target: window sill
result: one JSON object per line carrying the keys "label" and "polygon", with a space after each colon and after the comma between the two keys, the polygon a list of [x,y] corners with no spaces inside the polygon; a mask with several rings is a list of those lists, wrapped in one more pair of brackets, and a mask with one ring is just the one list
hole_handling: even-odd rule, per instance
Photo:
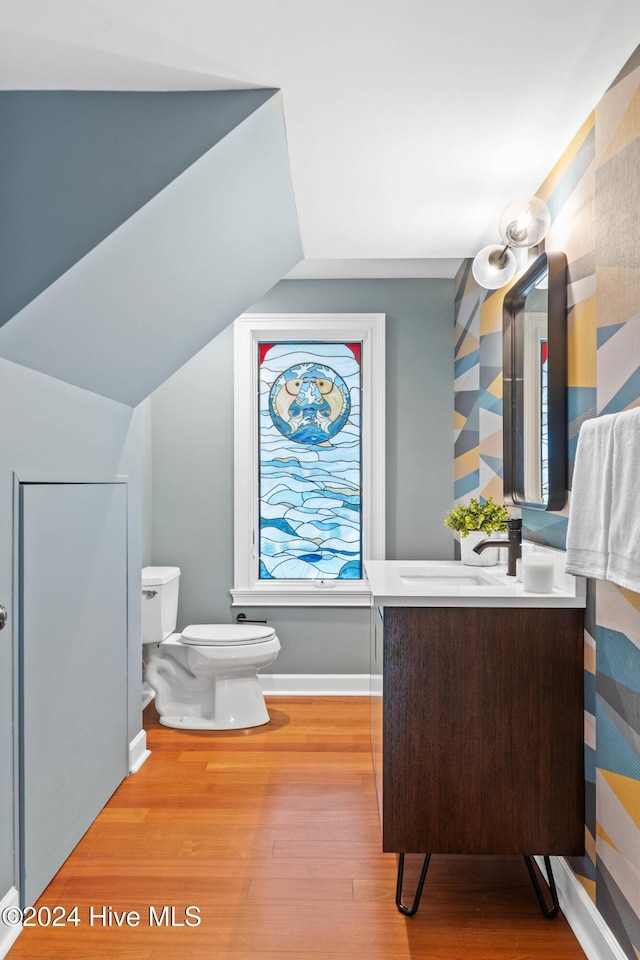
{"label": "window sill", "polygon": [[369,607],[371,603],[371,594],[367,581],[353,582],[348,585],[335,581],[310,581],[302,585],[291,582],[269,583],[269,586],[263,585],[231,590],[232,606],[329,607]]}

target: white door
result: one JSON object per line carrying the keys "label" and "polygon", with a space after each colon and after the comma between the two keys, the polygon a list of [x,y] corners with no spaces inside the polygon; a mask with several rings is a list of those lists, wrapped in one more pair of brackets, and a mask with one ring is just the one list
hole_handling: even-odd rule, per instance
{"label": "white door", "polygon": [[25,483],[20,485],[20,628],[19,632],[20,762],[20,796],[19,800],[21,897],[25,906],[37,899],[127,773],[127,518],[126,483]]}

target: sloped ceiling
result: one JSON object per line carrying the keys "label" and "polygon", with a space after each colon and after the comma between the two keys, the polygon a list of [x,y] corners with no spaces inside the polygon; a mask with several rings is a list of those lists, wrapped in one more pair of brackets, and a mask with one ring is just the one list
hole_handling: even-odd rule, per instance
{"label": "sloped ceiling", "polygon": [[[428,259],[473,256],[482,245],[497,241],[497,220],[504,203],[539,186],[640,40],[640,2],[634,0],[539,0],[535,5],[494,0],[458,0],[454,3],[431,3],[418,0],[94,0],[3,0],[1,22],[11,33],[3,44],[0,28],[0,88],[193,89],[252,82],[283,90],[292,176],[307,261],[323,261],[339,275],[386,275],[388,260],[397,277],[404,265],[421,275]],[[299,275],[312,276],[307,262]]]}
{"label": "sloped ceiling", "polygon": [[0,98],[4,145],[0,169],[0,201],[4,211],[1,246],[6,259],[0,303],[0,356],[129,405],[136,405],[275,283],[303,257],[290,176],[281,96],[271,89],[191,93],[150,93],[6,92]]}
{"label": "sloped ceiling", "polygon": [[0,92],[0,127],[5,145],[0,156],[0,197],[5,225],[0,234],[0,326],[197,160],[274,94],[272,89],[249,91],[173,93],[38,92]]}
{"label": "sloped ceiling", "polygon": [[[452,276],[462,257],[497,239],[497,216],[503,204],[517,194],[534,191],[640,39],[640,5],[637,0],[541,1],[533,11],[526,4],[507,9],[497,0],[434,5],[408,0],[373,5],[367,0],[109,0],[5,0],[0,25],[0,87],[12,92],[93,90],[114,91],[165,91],[250,92],[262,87],[282,89],[287,115],[287,138],[275,95],[252,107],[241,123],[212,145],[195,144],[176,118],[166,131],[171,156],[153,184],[142,184],[153,149],[111,141],[86,117],[97,145],[58,137],[49,168],[38,154],[52,149],[46,137],[26,155],[24,171],[12,171],[11,219],[25,215],[29,181],[34,187],[34,219],[6,241],[6,286],[0,297],[0,355],[128,403],[136,403],[282,276]],[[0,164],[16,162],[3,130]],[[148,120],[149,143],[157,142],[160,127]],[[306,256],[304,262],[295,209],[299,214]],[[112,171],[121,178],[117,190],[109,180]],[[61,198],[72,193],[80,199],[67,205]],[[91,169],[86,192],[80,183]],[[121,176],[128,162],[131,182]],[[47,133],[46,117],[37,127]]]}

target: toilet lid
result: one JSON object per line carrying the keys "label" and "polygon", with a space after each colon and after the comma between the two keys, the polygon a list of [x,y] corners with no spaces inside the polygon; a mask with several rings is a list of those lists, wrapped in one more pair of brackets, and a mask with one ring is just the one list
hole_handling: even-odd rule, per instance
{"label": "toilet lid", "polygon": [[275,630],[267,625],[257,624],[197,624],[188,626],[182,633],[182,642],[187,644],[200,645],[227,645],[254,642],[262,642],[272,639],[275,635]]}
{"label": "toilet lid", "polygon": [[180,576],[180,568],[168,566],[147,566],[142,569],[142,587],[147,587],[161,585],[165,585]]}

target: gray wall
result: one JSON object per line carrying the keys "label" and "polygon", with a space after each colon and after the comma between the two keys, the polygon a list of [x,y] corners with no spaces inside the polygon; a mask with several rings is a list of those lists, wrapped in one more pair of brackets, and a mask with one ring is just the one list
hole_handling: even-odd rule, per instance
{"label": "gray wall", "polygon": [[[139,414],[128,407],[0,359],[0,408],[3,412],[2,455],[0,462],[0,601],[9,609],[10,617],[7,628],[0,633],[0,898],[14,883],[13,765],[14,735],[18,706],[14,701],[15,668],[13,629],[13,473],[51,480],[88,479],[106,479],[117,475],[129,477],[129,633],[134,639],[140,633],[140,601],[139,570],[141,562],[140,509],[140,462],[141,426]],[[131,740],[141,729],[140,647],[134,642],[129,646],[128,732]],[[64,563],[65,543],[60,543],[60,564]],[[55,676],[50,694],[55,697]],[[87,682],[99,682],[99,678],[87,678]]]}
{"label": "gray wall", "polygon": [[[453,280],[309,280],[280,282],[248,311],[269,313],[378,312],[386,313],[387,558],[437,559],[453,557],[453,538],[442,522],[453,501]],[[151,496],[151,543],[145,543],[144,553],[155,564],[178,565],[182,571],[178,628],[197,622],[229,621],[240,609],[231,611],[229,593],[233,579],[233,330],[230,326],[158,389],[151,397],[151,460],[147,466],[145,488]],[[279,673],[368,673],[368,609],[246,608],[247,616],[266,616],[277,629],[283,648],[271,671]]]}
{"label": "gray wall", "polygon": [[150,565],[152,561],[151,553],[152,533],[152,437],[151,398],[147,398],[135,409],[140,426],[141,442],[140,448],[141,466],[141,523],[142,545],[142,566]]}

